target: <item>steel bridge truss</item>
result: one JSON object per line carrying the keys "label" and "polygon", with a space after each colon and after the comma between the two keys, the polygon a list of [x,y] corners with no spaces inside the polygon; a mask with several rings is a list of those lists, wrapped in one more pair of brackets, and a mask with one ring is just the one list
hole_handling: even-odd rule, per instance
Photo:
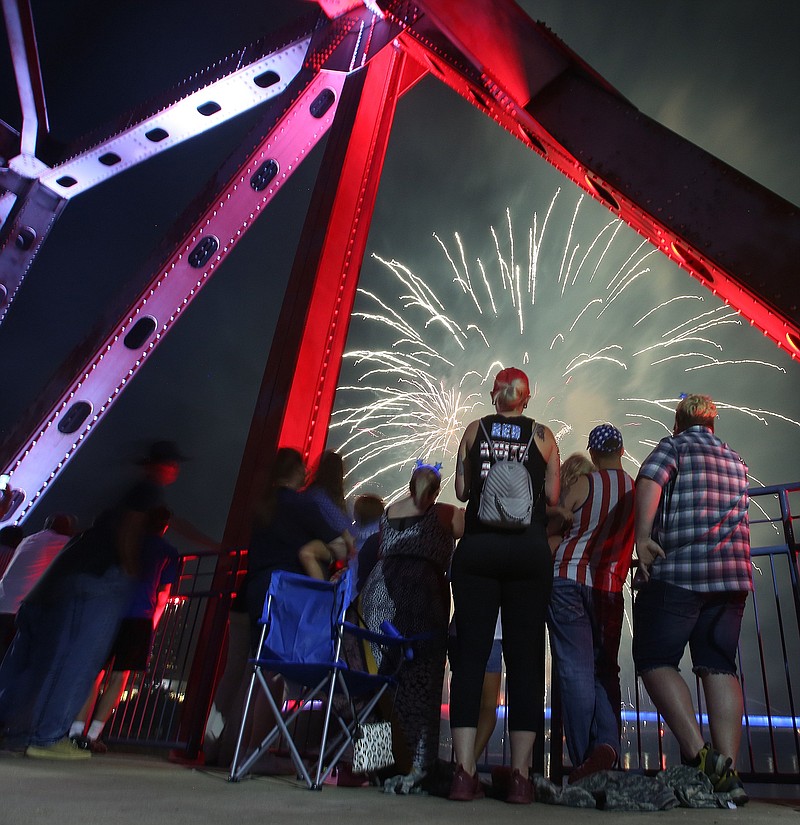
{"label": "steel bridge truss", "polygon": [[230,547],[246,541],[249,510],[278,445],[300,446],[308,457],[323,450],[360,269],[397,101],[427,74],[442,81],[602,203],[794,357],[800,353],[800,316],[789,292],[800,255],[800,215],[797,208],[641,113],[542,24],[533,21],[511,0],[318,0],[318,15],[276,43],[257,43],[180,85],[173,102],[133,115],[92,142],[67,148],[57,161],[44,162],[36,155],[49,130],[29,0],[2,0],[23,114],[21,134],[3,128],[0,139],[0,233],[0,322],[9,312],[48,234],[70,200],[118,174],[255,106],[271,101],[270,120],[254,150],[242,151],[236,172],[220,182],[201,214],[188,213],[179,221],[180,239],[156,270],[145,275],[146,286],[111,328],[98,334],[92,353],[64,385],[44,392],[41,418],[0,446],[0,470],[10,473],[15,499],[7,520],[22,521],[222,263],[316,145],[326,136],[324,156],[280,315],[223,540]]}

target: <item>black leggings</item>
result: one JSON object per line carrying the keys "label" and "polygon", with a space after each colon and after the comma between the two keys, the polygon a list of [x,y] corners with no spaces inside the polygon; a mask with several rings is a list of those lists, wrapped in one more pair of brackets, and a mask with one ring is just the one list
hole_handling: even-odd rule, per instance
{"label": "black leggings", "polygon": [[498,610],[502,613],[503,651],[506,665],[509,730],[542,732],[545,676],[545,623],[553,577],[553,564],[544,527],[533,524],[524,534],[481,533],[464,535],[457,548],[452,565],[452,582],[455,610],[457,662],[451,681],[450,724],[452,728],[477,727],[484,673],[492,645]]}

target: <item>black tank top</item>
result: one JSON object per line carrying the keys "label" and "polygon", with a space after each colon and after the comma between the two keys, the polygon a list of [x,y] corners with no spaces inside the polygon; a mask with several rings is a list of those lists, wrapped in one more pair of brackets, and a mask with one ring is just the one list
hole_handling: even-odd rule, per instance
{"label": "black tank top", "polygon": [[[480,523],[477,516],[481,492],[485,477],[492,462],[491,453],[493,447],[496,455],[505,460],[512,458],[518,460],[529,440],[536,424],[534,420],[525,416],[508,417],[496,414],[481,419],[493,445],[487,442],[483,429],[479,425],[475,440],[468,454],[471,483],[466,512],[466,531],[472,533],[494,531]],[[546,524],[546,502],[543,494],[546,464],[534,437],[523,463],[532,477],[534,504],[532,523]]]}

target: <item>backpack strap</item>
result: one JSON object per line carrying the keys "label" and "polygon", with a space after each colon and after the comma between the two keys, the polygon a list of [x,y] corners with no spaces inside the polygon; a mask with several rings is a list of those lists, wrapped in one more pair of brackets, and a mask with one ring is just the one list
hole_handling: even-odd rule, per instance
{"label": "backpack strap", "polygon": [[532,419],[531,435],[522,454],[521,462],[525,461],[527,457],[532,443],[534,438],[536,425],[536,421]]}
{"label": "backpack strap", "polygon": [[489,446],[490,452],[490,458],[493,463],[498,460],[494,453],[494,446],[485,426],[482,417],[479,421],[481,428]]}

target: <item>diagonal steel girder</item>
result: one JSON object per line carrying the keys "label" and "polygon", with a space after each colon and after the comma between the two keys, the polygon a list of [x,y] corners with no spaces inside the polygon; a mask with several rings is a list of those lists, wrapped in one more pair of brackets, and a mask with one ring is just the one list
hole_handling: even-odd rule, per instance
{"label": "diagonal steel girder", "polygon": [[[511,0],[419,0],[420,17],[404,25],[403,46],[432,72],[608,208],[796,359],[800,354],[800,316],[795,285],[800,259],[800,209],[640,112],[542,24],[533,21]],[[407,2],[380,0],[386,14],[399,22],[406,20]]]}
{"label": "diagonal steel girder", "polygon": [[231,251],[330,128],[336,114],[345,80],[390,44],[398,28],[361,8],[317,28],[304,58],[303,69],[287,91],[286,109],[275,118],[266,135],[212,198],[204,213],[191,221],[190,226],[166,260],[65,389],[47,403],[47,410],[23,443],[6,445],[15,452],[1,458],[12,477],[15,500],[5,519],[21,520],[26,516],[139,370]]}
{"label": "diagonal steel girder", "polygon": [[[4,320],[37,255],[60,214],[72,199],[132,168],[284,93],[300,72],[311,42],[311,26],[307,23],[278,46],[262,44],[247,47],[220,66],[197,74],[167,94],[168,103],[157,102],[143,112],[130,113],[105,129],[105,133],[65,150],[65,158],[49,167],[34,154],[37,115],[42,106],[23,105],[23,127],[18,154],[10,158],[6,167],[0,167],[0,324]],[[21,101],[43,99],[43,90],[37,95],[27,89],[26,74],[37,77],[38,63],[18,81]],[[28,42],[33,38],[31,17],[20,8],[21,20],[17,40]],[[26,5],[26,0],[2,0],[9,11]],[[15,64],[23,63],[31,50],[21,54],[22,46],[15,50]]]}

